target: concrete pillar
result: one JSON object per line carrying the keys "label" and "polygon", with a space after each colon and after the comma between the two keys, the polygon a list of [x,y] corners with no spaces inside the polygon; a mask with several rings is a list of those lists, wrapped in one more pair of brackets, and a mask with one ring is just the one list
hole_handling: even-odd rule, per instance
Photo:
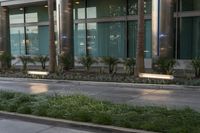
{"label": "concrete pillar", "polygon": [[153,63],[158,57],[173,58],[174,52],[174,40],[173,25],[174,27],[173,20],[173,9],[174,1],[176,0],[152,0],[152,53]]}
{"label": "concrete pillar", "polygon": [[9,11],[7,7],[0,7],[0,51],[3,51],[10,52],[10,40],[9,35],[10,37],[9,32],[10,34],[9,29]]}
{"label": "concrete pillar", "polygon": [[69,55],[73,58],[74,58],[74,49],[73,32],[73,0],[56,0],[57,6],[57,20],[58,32],[58,36],[59,52],[68,54]]}

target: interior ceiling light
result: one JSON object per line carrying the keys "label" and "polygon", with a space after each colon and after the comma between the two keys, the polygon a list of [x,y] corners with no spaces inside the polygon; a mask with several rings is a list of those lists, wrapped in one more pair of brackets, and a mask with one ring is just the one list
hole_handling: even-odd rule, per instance
{"label": "interior ceiling light", "polygon": [[77,4],[80,4],[80,2],[78,1],[74,2]]}
{"label": "interior ceiling light", "polygon": [[24,9],[22,8],[18,9],[21,11]]}
{"label": "interior ceiling light", "polygon": [[49,6],[47,5],[43,6],[46,8]]}

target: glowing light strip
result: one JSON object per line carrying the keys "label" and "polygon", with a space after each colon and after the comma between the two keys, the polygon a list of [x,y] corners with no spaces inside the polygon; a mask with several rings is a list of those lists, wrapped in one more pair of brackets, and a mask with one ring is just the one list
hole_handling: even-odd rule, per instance
{"label": "glowing light strip", "polygon": [[37,75],[48,75],[49,73],[50,72],[38,71],[28,71],[28,74]]}
{"label": "glowing light strip", "polygon": [[160,79],[173,80],[174,78],[174,76],[173,75],[169,75],[157,74],[141,73],[139,75],[140,78],[147,78]]}

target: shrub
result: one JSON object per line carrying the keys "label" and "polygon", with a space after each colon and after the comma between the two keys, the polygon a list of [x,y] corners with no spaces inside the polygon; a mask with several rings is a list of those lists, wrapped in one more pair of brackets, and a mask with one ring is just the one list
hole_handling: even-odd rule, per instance
{"label": "shrub", "polygon": [[43,70],[46,69],[46,63],[49,61],[49,57],[47,56],[36,56],[34,59],[35,61],[41,63],[41,66]]}
{"label": "shrub", "polygon": [[110,74],[112,74],[116,72],[116,67],[119,62],[120,61],[116,58],[112,57],[102,57],[102,62],[106,65],[108,65],[109,73]]}
{"label": "shrub", "polygon": [[129,75],[134,74],[134,70],[135,64],[136,63],[134,58],[127,58],[123,60],[123,65],[124,63],[125,69],[126,71]]}
{"label": "shrub", "polygon": [[195,77],[198,77],[199,79],[200,75],[200,58],[198,57],[194,59],[193,58],[191,65],[192,63],[192,66],[195,72]]}
{"label": "shrub", "polygon": [[39,101],[33,102],[33,106],[31,107],[32,113],[33,115],[42,116],[47,116],[47,112],[49,108],[48,100],[42,99],[40,100],[42,101]]}
{"label": "shrub", "polygon": [[[104,102],[95,100],[95,99],[84,96],[79,95],[63,96],[57,95],[57,94],[53,96],[49,95],[30,95],[19,93],[12,93],[8,95],[9,92],[0,93],[0,109],[6,111],[10,111],[22,113],[35,115],[44,116],[69,120],[74,120],[78,121],[91,122],[101,124],[111,125],[121,127],[126,127],[136,129],[141,129],[151,131],[169,133],[200,133],[200,113],[192,110],[188,108],[179,110],[160,107],[147,106],[143,107],[127,105],[123,104],[113,104],[109,102]],[[6,96],[8,100],[4,100]]]}
{"label": "shrub", "polygon": [[11,67],[11,61],[16,58],[12,57],[12,55],[6,52],[3,52],[2,56],[1,54],[0,57],[0,61],[3,69],[10,69]]}
{"label": "shrub", "polygon": [[99,124],[107,125],[111,125],[112,123],[112,117],[109,113],[103,112],[99,112],[95,114],[92,120],[92,122]]}
{"label": "shrub", "polygon": [[32,58],[29,56],[19,56],[19,58],[21,61],[23,66],[22,70],[25,71],[27,70],[27,66],[29,63],[33,63],[34,64],[35,63],[33,59],[34,58]]}
{"label": "shrub", "polygon": [[157,71],[158,73],[165,74],[173,74],[174,73],[174,69],[173,69],[176,63],[177,62],[173,59],[163,58],[162,57],[158,59],[155,64],[155,69],[154,67],[155,71]]}
{"label": "shrub", "polygon": [[12,93],[13,92],[4,91],[0,91],[0,98],[4,100],[1,101],[6,100],[8,100],[14,98],[15,97],[15,93],[14,92]]}
{"label": "shrub", "polygon": [[79,62],[84,66],[87,71],[89,71],[91,67],[95,62],[96,64],[96,59],[95,61],[92,57],[88,56],[84,56],[82,57],[81,57]]}
{"label": "shrub", "polygon": [[70,55],[66,53],[61,53],[63,54],[59,55],[59,61],[61,64],[62,69],[65,70],[69,70],[73,65],[73,57]]}
{"label": "shrub", "polygon": [[31,109],[31,105],[27,103],[25,104],[23,104],[17,108],[19,109],[16,110],[16,112],[24,114],[31,114],[32,113]]}

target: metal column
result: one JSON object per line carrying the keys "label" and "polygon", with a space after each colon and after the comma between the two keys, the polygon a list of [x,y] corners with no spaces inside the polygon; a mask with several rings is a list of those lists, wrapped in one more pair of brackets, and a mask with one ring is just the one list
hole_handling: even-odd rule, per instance
{"label": "metal column", "polygon": [[174,42],[173,25],[174,25],[173,20],[173,12],[174,0],[152,0],[152,50],[153,60],[157,59],[158,57],[173,58],[174,54]]}
{"label": "metal column", "polygon": [[57,6],[57,20],[58,32],[58,36],[59,52],[68,54],[69,55],[73,58],[74,58],[74,50],[73,33],[73,0],[56,0]]}

